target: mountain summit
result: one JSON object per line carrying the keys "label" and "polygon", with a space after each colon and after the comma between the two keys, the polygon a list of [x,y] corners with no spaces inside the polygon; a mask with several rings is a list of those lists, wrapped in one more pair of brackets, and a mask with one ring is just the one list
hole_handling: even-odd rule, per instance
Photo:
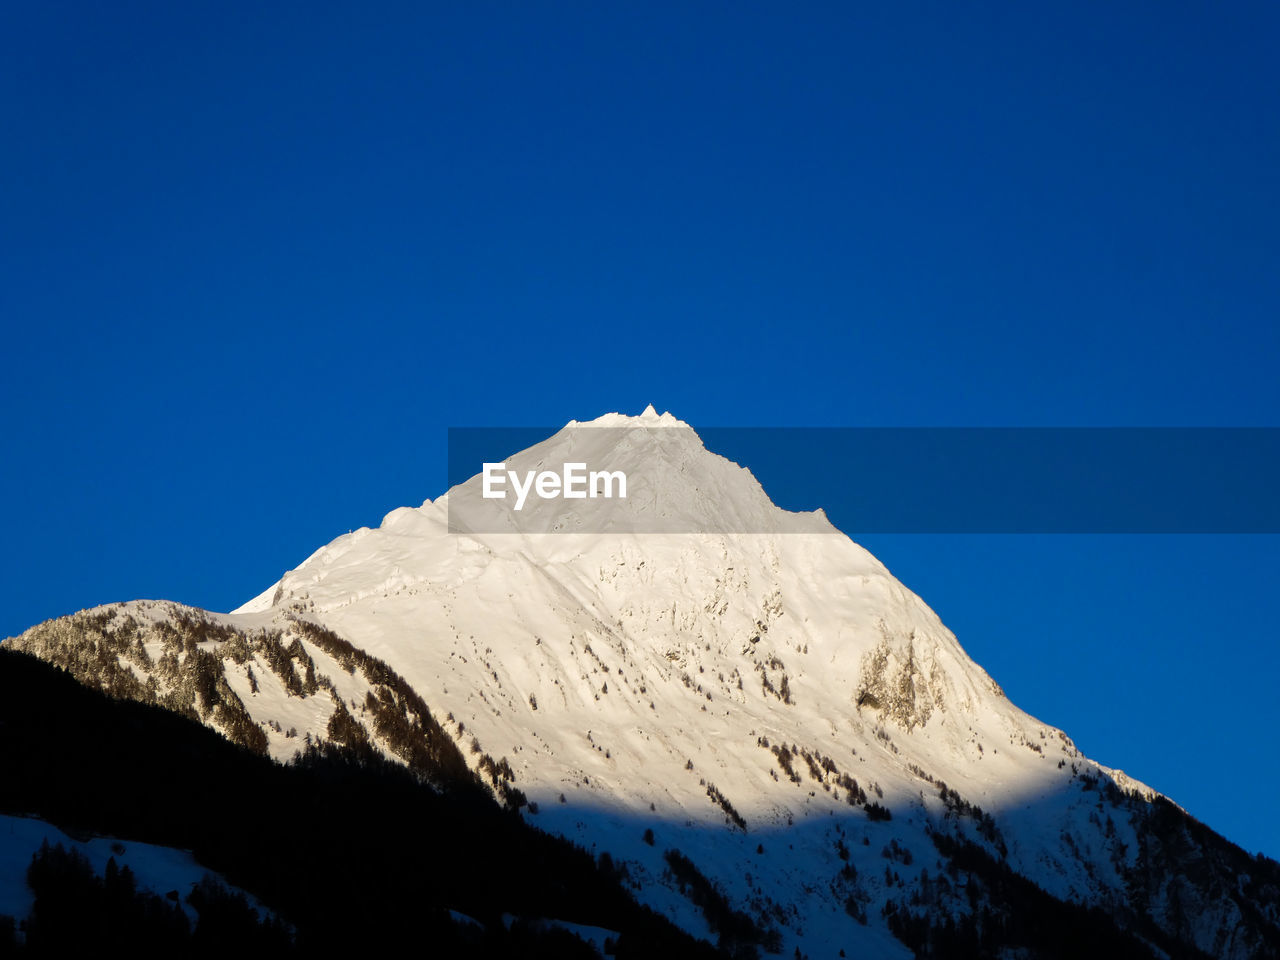
{"label": "mountain summit", "polygon": [[820,514],[792,514],[775,506],[749,471],[707,450],[690,426],[649,406],[638,418],[614,413],[564,430],[504,460],[509,471],[534,471],[573,461],[629,476],[626,500],[541,500],[528,506],[532,520],[498,527],[457,511],[459,501],[480,503],[481,476],[331,542],[230,615],[143,601],[100,608],[37,626],[8,643],[65,665],[85,683],[189,713],[254,749],[287,760],[305,739],[369,743],[431,777],[444,766],[466,764],[532,823],[612,858],[640,899],[696,935],[767,952],[900,956],[956,944],[1018,946],[1018,909],[1089,910],[1157,955],[1274,956],[1280,899],[1274,863],[1250,858],[1145,786],[1082,756],[1068,736],[1015,707],[924,602]]}
{"label": "mountain summit", "polygon": [[[695,430],[669,413],[658,416],[650,405],[639,418],[610,413],[587,423],[572,422],[548,439],[520,452],[495,451],[493,455],[506,454],[502,473],[512,481],[503,487],[514,491],[516,477],[528,478],[550,466],[558,470],[573,462],[591,472],[581,498],[528,496],[522,501],[486,499],[483,474],[452,488],[439,504],[446,509],[451,533],[598,534],[816,532],[835,533],[822,513],[792,513],[777,509],[748,470],[707,450]],[[626,496],[616,489],[625,475]]]}

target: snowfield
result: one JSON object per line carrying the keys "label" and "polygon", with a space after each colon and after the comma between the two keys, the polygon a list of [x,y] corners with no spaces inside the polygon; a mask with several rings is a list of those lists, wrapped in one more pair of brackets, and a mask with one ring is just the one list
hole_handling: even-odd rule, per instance
{"label": "snowfield", "polygon": [[[339,536],[233,613],[197,615],[246,635],[274,629],[299,645],[328,686],[300,689],[262,654],[222,659],[227,684],[278,759],[288,759],[306,737],[326,739],[338,703],[371,732],[367,703],[373,682],[295,627],[299,619],[321,625],[405,678],[473,765],[503,759],[527,801],[525,818],[624,864],[638,897],[695,934],[715,939],[706,917],[682,891],[666,853],[679,850],[736,905],[776,934],[783,954],[912,956],[886,925],[886,904],[921,903],[939,917],[973,909],[965,887],[950,882],[933,833],[969,840],[1061,900],[1114,907],[1126,901],[1150,789],[1081,755],[1067,735],[1016,708],[926,604],[820,514],[791,514],[774,506],[749,472],[705,449],[688,425],[650,408],[638,418],[614,414],[566,429],[505,461],[514,472],[575,461],[637,477],[626,500],[528,500],[521,523],[556,533],[450,533],[450,498],[474,497],[480,477],[418,507],[393,510],[378,527]],[[1191,937],[1216,956],[1248,956],[1250,944],[1233,938],[1231,906],[1206,906]],[[656,515],[704,530],[756,530],[760,533],[627,533],[629,519]],[[142,636],[146,656],[120,660],[143,684],[165,656],[164,638]],[[186,607],[142,601],[111,608],[144,624],[169,620]],[[13,641],[41,653],[48,624]],[[1148,909],[1158,924],[1168,908],[1155,898]],[[593,449],[593,427],[609,440]]]}

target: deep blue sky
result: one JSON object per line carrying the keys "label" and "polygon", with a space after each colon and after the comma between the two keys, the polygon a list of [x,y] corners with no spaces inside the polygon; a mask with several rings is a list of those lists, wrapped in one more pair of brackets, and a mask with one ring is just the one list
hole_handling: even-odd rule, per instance
{"label": "deep blue sky", "polygon": [[[443,491],[446,426],[557,423],[655,404],[696,425],[1280,425],[1280,82],[1273,61],[1280,9],[1268,2],[1193,9],[1188,4],[958,5],[580,5],[74,4],[41,2],[0,9],[0,358],[0,497],[8,507],[0,571],[0,636],[88,604],[163,596],[225,611],[251,596],[333,536]],[[1275,608],[1279,537],[874,537],[862,540],[934,607],[1020,706],[1067,730],[1088,753],[1154,784],[1245,847],[1278,856],[1275,678],[1280,675]]]}

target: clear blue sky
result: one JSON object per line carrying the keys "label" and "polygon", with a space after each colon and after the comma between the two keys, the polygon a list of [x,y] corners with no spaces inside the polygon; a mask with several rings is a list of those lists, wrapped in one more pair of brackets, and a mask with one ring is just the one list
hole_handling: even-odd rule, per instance
{"label": "clear blue sky", "polygon": [[[0,637],[85,605],[137,597],[166,597],[224,611],[247,599],[333,536],[443,491],[446,426],[557,423],[655,404],[696,425],[1280,425],[1280,87],[1274,62],[1280,10],[1275,4],[878,5],[610,4],[104,4],[41,2],[0,9],[0,358],[0,496],[8,507],[0,571]],[[874,537],[863,541],[928,601],[1021,706],[1068,731],[1088,753],[1149,782],[1246,847],[1279,856],[1275,615],[1280,537]]]}

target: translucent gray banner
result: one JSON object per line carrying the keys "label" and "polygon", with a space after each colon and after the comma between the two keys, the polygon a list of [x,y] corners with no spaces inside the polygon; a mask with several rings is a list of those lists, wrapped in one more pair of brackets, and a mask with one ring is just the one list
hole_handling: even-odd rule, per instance
{"label": "translucent gray banner", "polygon": [[722,428],[638,424],[624,427],[577,425],[564,428],[451,428],[449,432],[449,523],[455,533],[833,533],[825,517],[845,533],[1280,533],[1280,428]]}

